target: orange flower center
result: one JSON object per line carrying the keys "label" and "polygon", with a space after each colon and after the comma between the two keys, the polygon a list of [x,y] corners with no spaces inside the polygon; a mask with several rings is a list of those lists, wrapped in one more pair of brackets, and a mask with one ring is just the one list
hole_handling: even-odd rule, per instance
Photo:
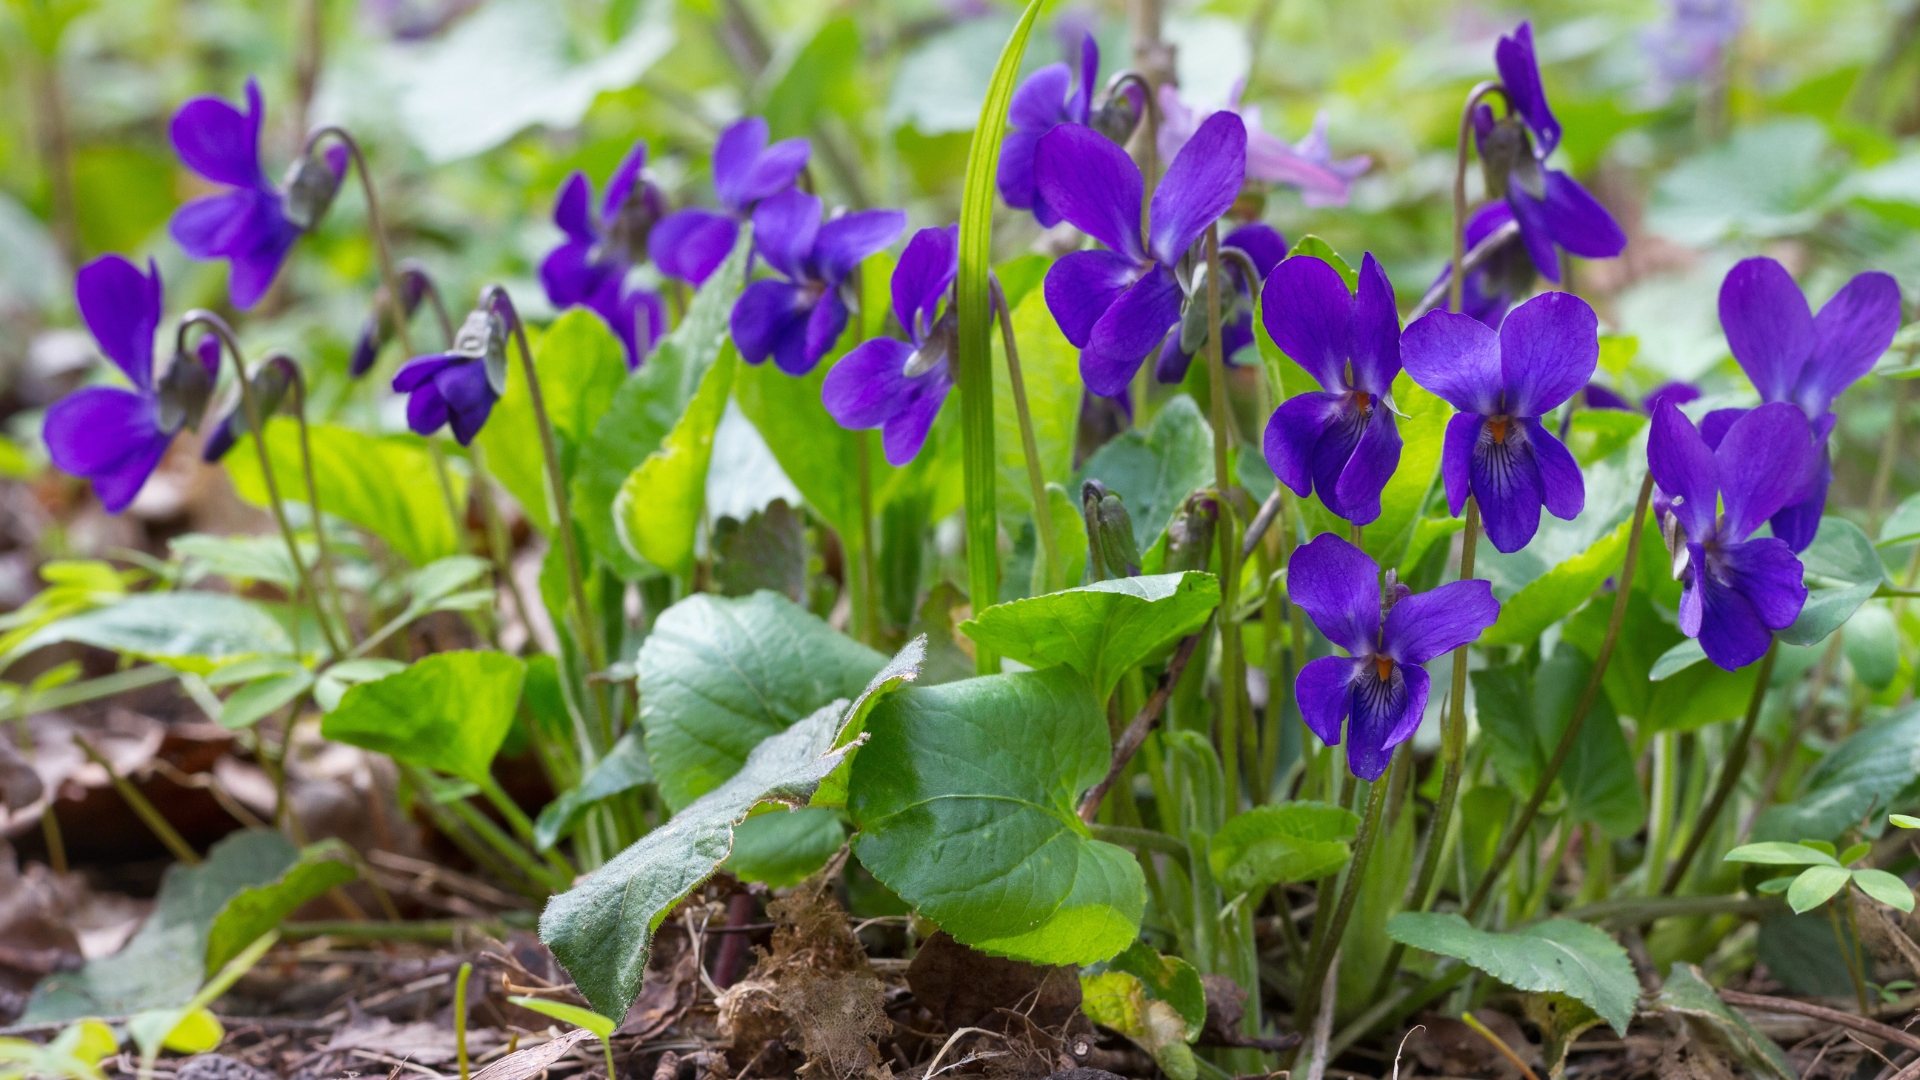
{"label": "orange flower center", "polygon": [[1374,661],[1379,679],[1384,682],[1390,678],[1394,665],[1394,660],[1387,655],[1375,654]]}
{"label": "orange flower center", "polygon": [[1504,444],[1509,420],[1505,415],[1493,417],[1487,421],[1493,441],[1497,444]]}

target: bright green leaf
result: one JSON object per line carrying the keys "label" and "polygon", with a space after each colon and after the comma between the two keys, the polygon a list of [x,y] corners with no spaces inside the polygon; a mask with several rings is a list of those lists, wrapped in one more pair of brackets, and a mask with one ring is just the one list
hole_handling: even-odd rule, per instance
{"label": "bright green leaf", "polygon": [[290,673],[270,676],[250,682],[234,692],[223,702],[218,721],[222,727],[232,730],[248,727],[299,697],[315,684],[315,676],[303,669]]}
{"label": "bright green leaf", "polygon": [[371,657],[345,661],[328,667],[317,679],[314,688],[315,701],[325,713],[336,708],[349,687],[358,683],[374,681],[405,669],[406,665],[398,661],[386,658]]}
{"label": "bright green leaf", "polygon": [[1619,573],[1632,521],[1625,521],[1590,544],[1584,551],[1554,565],[1526,583],[1502,603],[1498,620],[1480,636],[1482,645],[1530,644],[1543,630],[1586,602],[1609,576]]}
{"label": "bright green leaf", "polygon": [[56,642],[78,642],[163,664],[181,671],[205,674],[222,665],[265,655],[284,655],[293,652],[293,644],[283,626],[257,604],[229,594],[198,591],[138,593],[110,605],[77,614],[41,627],[17,646],[19,654]]}
{"label": "bright green leaf", "polygon": [[1213,480],[1212,429],[1191,397],[1177,396],[1162,407],[1145,429],[1130,428],[1101,447],[1082,467],[1079,479],[1099,480],[1121,498],[1130,516],[1139,550],[1151,548],[1184,500],[1195,490],[1210,486]]}
{"label": "bright green leaf", "polygon": [[1852,878],[1854,884],[1872,898],[1906,913],[1912,912],[1915,905],[1913,890],[1900,878],[1888,872],[1877,869],[1862,869],[1853,871]]}
{"label": "bright green leaf", "polygon": [[225,903],[209,929],[204,970],[217,971],[243,952],[248,945],[275,928],[303,904],[358,876],[346,845],[331,838],[311,845],[301,852],[297,861],[272,882],[243,889]]}
{"label": "bright green leaf", "polygon": [[1350,294],[1356,292],[1358,287],[1358,271],[1350,266],[1330,244],[1316,235],[1308,234],[1297,241],[1289,253],[1289,257],[1306,256],[1320,259],[1334,268],[1345,283]]}
{"label": "bright green leaf", "polygon": [[321,723],[324,737],[386,754],[406,764],[436,770],[483,786],[491,782],[490,765],[512,723],[526,667],[519,659],[499,652],[455,651],[429,655],[399,673],[352,687]]}
{"label": "bright green leaf", "polygon": [[534,837],[539,850],[548,850],[574,830],[593,805],[616,794],[654,783],[656,778],[648,758],[641,729],[633,728],[622,735],[611,750],[576,784],[544,807],[535,822]]}
{"label": "bright green leaf", "polygon": [[830,808],[813,806],[753,815],[735,828],[733,850],[721,868],[743,881],[763,883],[776,889],[794,885],[819,871],[846,843],[846,833],[838,812]]}
{"label": "bright green leaf", "polygon": [[734,350],[729,345],[705,373],[691,401],[662,444],[631,472],[621,487],[614,506],[613,521],[618,537],[630,555],[678,575],[686,575],[692,567],[696,532],[703,518],[707,477],[712,455],[714,434],[723,413],[738,361]]}
{"label": "bright green leaf", "polygon": [[1204,625],[1219,603],[1219,586],[1215,575],[1191,572],[1105,580],[1082,587],[992,606],[960,626],[961,631],[986,648],[1034,668],[1065,664],[1087,678],[1103,702],[1124,674]]}
{"label": "bright green leaf", "polygon": [[1838,862],[1832,854],[1801,844],[1778,842],[1759,842],[1736,847],[1724,856],[1725,861],[1769,865],[1812,865],[1839,866]]}
{"label": "bright green leaf", "polygon": [[1796,914],[1807,912],[1822,905],[1847,885],[1851,878],[1849,872],[1837,866],[1825,865],[1816,865],[1801,873],[1787,890],[1787,901]]}
{"label": "bright green leaf", "polygon": [[592,1011],[561,1002],[527,996],[509,996],[508,1000],[516,1005],[589,1031],[602,1040],[609,1039],[618,1023]]}
{"label": "bright green leaf", "polygon": [[1359,817],[1344,808],[1318,802],[1293,802],[1258,807],[1231,818],[1211,837],[1209,855],[1214,876],[1228,896],[1259,890],[1275,884],[1313,881],[1337,871],[1350,858],[1349,844],[1358,829]]}

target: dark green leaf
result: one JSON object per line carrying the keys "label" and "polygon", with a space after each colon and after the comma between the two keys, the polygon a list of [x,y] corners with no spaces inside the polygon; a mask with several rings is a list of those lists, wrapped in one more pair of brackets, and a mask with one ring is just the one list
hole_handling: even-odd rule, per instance
{"label": "dark green leaf", "polygon": [[1805,776],[1796,799],[1765,810],[1754,828],[1754,836],[1765,839],[1794,840],[1805,837],[1836,837],[1870,813],[1897,804],[1920,776],[1920,706],[1909,706],[1895,715],[1861,729],[1825,755]]}
{"label": "dark green leaf", "polygon": [[736,827],[732,852],[722,868],[743,881],[763,883],[774,888],[792,886],[819,871],[846,843],[846,831],[836,810],[825,807],[807,807],[756,814]]}
{"label": "dark green leaf", "polygon": [[807,542],[804,520],[782,499],[776,499],[743,522],[724,516],[714,524],[713,545],[715,556],[714,577],[719,593],[734,597],[747,596],[764,587],[797,603],[804,601],[807,581]]}
{"label": "dark green leaf", "polygon": [[1842,626],[1885,582],[1885,572],[1875,548],[1858,526],[1842,517],[1824,516],[1814,542],[1800,555],[1809,596],[1797,620],[1778,636],[1785,642],[1800,645],[1814,645]]}
{"label": "dark green leaf", "polygon": [[1386,930],[1393,939],[1422,950],[1461,959],[1518,990],[1562,993],[1580,1000],[1600,1014],[1616,1032],[1625,1034],[1639,995],[1639,984],[1625,950],[1601,929],[1567,919],[1549,919],[1506,934],[1479,930],[1455,913],[1406,913],[1393,917]]}
{"label": "dark green leaf", "polygon": [[874,876],[966,945],[1038,963],[1085,963],[1111,957],[1136,935],[1144,902],[1144,878],[1131,853],[1092,839],[1074,811],[1078,796],[1105,775],[1111,753],[1105,717],[1084,679],[1065,668],[985,677],[894,694],[883,701],[867,722],[872,741],[855,760],[848,807],[858,828],[855,852]]}
{"label": "dark green leaf", "polygon": [[887,658],[837,632],[793,602],[767,591],[740,600],[701,594],[687,598],[661,614],[638,657],[643,726],[662,795],[670,807],[683,808],[721,784],[741,766],[753,746],[837,699],[857,697]]}
{"label": "dark green leaf", "polygon": [[1692,1034],[1727,1054],[1765,1080],[1798,1080],[1798,1074],[1779,1047],[1758,1029],[1742,1014],[1725,1004],[1696,967],[1685,963],[1676,963],[1671,968],[1657,1001],[1660,1011],[1683,1017]]}

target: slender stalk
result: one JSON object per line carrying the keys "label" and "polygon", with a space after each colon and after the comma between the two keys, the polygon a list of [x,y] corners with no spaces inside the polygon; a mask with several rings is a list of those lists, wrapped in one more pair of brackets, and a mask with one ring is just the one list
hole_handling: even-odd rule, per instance
{"label": "slender stalk", "polygon": [[341,127],[329,125],[313,130],[306,139],[301,153],[310,155],[321,141],[331,136],[349,150],[359,177],[367,209],[369,231],[375,247],[380,274],[384,286],[395,331],[407,356],[414,356],[407,316],[391,251],[383,224],[376,192],[361,147],[353,136]]}
{"label": "slender stalk", "polygon": [[456,1034],[456,1049],[460,1080],[470,1080],[467,1038],[467,989],[472,970],[471,962],[463,962],[458,971],[455,984],[453,1011]]}
{"label": "slender stalk", "polygon": [[1755,684],[1743,722],[1723,761],[1719,778],[1707,804],[1693,824],[1687,842],[1680,855],[1668,868],[1660,890],[1662,895],[1671,894],[1681,881],[1738,783],[1745,766],[1752,737],[1760,714],[1779,649],[1779,643],[1776,637],[1760,662]]}
{"label": "slender stalk", "polygon": [[849,598],[851,603],[853,637],[872,646],[877,640],[877,605],[875,596],[873,507],[869,431],[861,430],[852,433],[856,450],[857,495],[859,519],[857,533],[852,539],[850,564],[847,568]]}
{"label": "slender stalk", "polygon": [[1463,303],[1466,221],[1467,217],[1466,180],[1473,113],[1487,95],[1498,92],[1506,100],[1506,90],[1499,82],[1485,80],[1472,88],[1463,107],[1459,129],[1456,173],[1453,192],[1454,226],[1454,240],[1451,267],[1455,269],[1448,281],[1448,310],[1459,312]]}
{"label": "slender stalk", "polygon": [[335,575],[333,562],[317,490],[306,409],[307,392],[302,369],[288,357],[284,368],[289,372],[302,459],[303,478],[306,487],[317,547],[316,565],[332,599],[344,643],[349,649],[353,645],[351,625]]}
{"label": "slender stalk", "polygon": [[[1912,385],[1912,379],[1897,379],[1890,414],[1883,438],[1880,456],[1873,481],[1868,506],[1868,514],[1871,527],[1877,530],[1882,521],[1899,452],[1901,424]],[[1910,349],[1907,354],[1910,360],[1914,351]]]}
{"label": "slender stalk", "polygon": [[1039,457],[1017,345],[1005,294],[996,276],[989,272],[989,292],[999,325],[1008,367],[1010,386],[1020,430],[1026,467],[1034,509],[1034,522],[1047,568],[1046,582],[1049,590],[1065,587],[1064,568],[1061,564],[1048,494]]}
{"label": "slender stalk", "polygon": [[570,599],[581,647],[593,672],[606,668],[605,650],[595,626],[586,596],[583,566],[572,522],[567,486],[552,425],[524,327],[505,288],[495,284],[483,292],[481,306],[502,316],[512,329],[519,354],[522,373],[527,382],[530,401],[536,420],[554,514],[555,531],[559,534],[567,573]]}
{"label": "slender stalk", "polygon": [[332,655],[339,656],[345,651],[337,639],[308,569],[300,555],[295,535],[287,516],[268,450],[264,425],[256,390],[249,376],[235,336],[225,320],[215,313],[195,308],[183,316],[176,331],[178,349],[184,354],[186,333],[195,325],[203,326],[220,338],[226,352],[232,359],[245,413],[269,498],[269,507],[287,547],[300,589],[312,605],[321,630]]}
{"label": "slender stalk", "polygon": [[[507,821],[516,836],[535,852],[540,851],[535,839],[533,823],[519,806],[492,778],[488,777],[485,783],[480,785],[482,793]],[[552,869],[570,879],[578,872],[557,850],[550,849],[542,854]]]}
{"label": "slender stalk", "polygon": [[466,553],[469,547],[465,514],[458,504],[444,451],[438,438],[431,437],[426,440],[441,501],[452,527],[456,550],[461,553]]}
{"label": "slender stalk", "polygon": [[1763,812],[1776,794],[1804,734],[1810,727],[1819,710],[1820,699],[1824,695],[1839,660],[1844,637],[1844,630],[1831,634],[1830,642],[1817,667],[1807,696],[1796,716],[1794,725],[1771,764],[1753,805],[1736,834],[1736,843],[1745,843]]}
{"label": "slender stalk", "polygon": [[[57,39],[46,43],[35,42],[30,66],[36,92],[40,143],[49,181],[54,237],[64,262],[70,268],[78,268],[83,253],[80,242],[72,146],[59,67]],[[30,11],[39,5],[28,5]]]}
{"label": "slender stalk", "polygon": [[[1847,936],[1842,928],[1837,908],[1840,901],[1837,897],[1826,905],[1833,935],[1852,983],[1861,1015],[1870,1016],[1872,1011],[1863,976],[1855,949],[1849,947]],[[1851,927],[1857,935],[1857,926],[1849,902],[1848,919]],[[1849,885],[1845,890],[1849,895],[1852,889]]]}
{"label": "slender stalk", "polygon": [[493,497],[491,477],[485,466],[485,455],[478,444],[469,447],[470,460],[473,470],[472,485],[485,522],[488,551],[498,582],[509,594],[528,634],[528,642],[532,642],[532,612],[513,573],[510,555],[511,541],[505,522]]}
{"label": "slender stalk", "polygon": [[1296,1012],[1296,1019],[1318,1015],[1321,1008],[1331,1008],[1331,1002],[1322,1002],[1320,991],[1322,981],[1326,979],[1333,954],[1338,950],[1345,928],[1358,897],[1360,886],[1379,832],[1391,779],[1391,772],[1371,783],[1366,810],[1352,848],[1352,854],[1337,906],[1328,920],[1322,921],[1322,912],[1316,912],[1316,925],[1305,978],[1300,983],[1304,996]]}
{"label": "slender stalk", "polygon": [[1225,367],[1221,342],[1221,260],[1217,222],[1209,226],[1205,236],[1207,325],[1209,329],[1204,348],[1209,374],[1215,484],[1221,511],[1216,532],[1221,566],[1220,611],[1218,622],[1221,638],[1221,704],[1220,741],[1229,817],[1238,813],[1241,804],[1243,780],[1240,758],[1240,730],[1244,721],[1245,669],[1238,613],[1241,551],[1235,535],[1229,450],[1232,420],[1227,399]]}
{"label": "slender stalk", "polygon": [[1554,781],[1570,756],[1576,740],[1603,687],[1605,674],[1616,646],[1624,620],[1639,559],[1639,552],[1653,487],[1651,471],[1643,479],[1630,526],[1625,557],[1617,579],[1613,611],[1587,683],[1554,752],[1523,809],[1510,828],[1464,913],[1470,920],[1481,911],[1496,882],[1527,834]]}
{"label": "slender stalk", "polygon": [[86,757],[106,771],[112,784],[123,799],[178,861],[194,867],[201,863],[200,857],[156,807],[124,777],[115,768],[85,737],[75,733],[71,739],[82,750]]}

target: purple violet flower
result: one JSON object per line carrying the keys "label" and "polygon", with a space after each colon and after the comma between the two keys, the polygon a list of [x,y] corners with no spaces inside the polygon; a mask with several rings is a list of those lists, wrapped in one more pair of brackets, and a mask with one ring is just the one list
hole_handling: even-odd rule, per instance
{"label": "purple violet flower", "polygon": [[[849,351],[825,376],[821,400],[838,424],[849,429],[882,428],[885,455],[891,465],[904,466],[917,455],[952,386],[958,322],[948,296],[958,271],[958,225],[920,230],[908,242],[891,278],[893,309],[909,340],[886,337],[871,338]],[[949,300],[945,313],[940,312],[942,300]]]}
{"label": "purple violet flower", "polygon": [[1715,449],[1670,401],[1653,418],[1649,444],[1649,466],[1687,543],[1675,553],[1675,574],[1685,582],[1679,608],[1679,629],[1698,640],[1708,658],[1723,669],[1733,671],[1760,658],[1771,644],[1773,632],[1792,625],[1807,598],[1801,563],[1786,541],[1776,537],[1750,539],[1752,533],[1789,503],[1804,486],[1804,475],[1816,468],[1811,426],[1798,406],[1785,402],[1766,403],[1731,422]]}
{"label": "purple violet flower", "polygon": [[597,214],[592,211],[592,186],[584,174],[576,171],[561,185],[552,218],[567,238],[543,260],[539,274],[549,300],[558,309],[583,306],[599,315],[626,347],[628,367],[636,369],[665,330],[666,312],[657,294],[627,284],[628,270],[646,259],[650,232],[664,214],[664,203],[658,189],[642,175],[647,155],[647,144],[641,139],[633,147],[609,180]]}
{"label": "purple violet flower", "polygon": [[174,211],[168,230],[187,255],[198,260],[227,259],[230,264],[229,294],[234,306],[248,310],[265,295],[297,237],[317,224],[335,196],[346,169],[347,150],[337,143],[329,146],[319,160],[307,156],[292,163],[282,189],[269,184],[259,162],[259,137],[264,110],[257,82],[250,77],[245,88],[247,109],[244,114],[231,103],[217,97],[198,97],[185,102],[171,119],[170,136],[181,162],[203,178],[232,190],[195,199]]}
{"label": "purple violet flower", "polygon": [[1041,139],[1035,153],[1035,172],[1040,192],[1061,217],[1104,245],[1106,250],[1077,251],[1062,257],[1050,268],[1044,282],[1045,299],[1064,335],[1080,352],[1082,381],[1097,394],[1114,395],[1125,389],[1144,360],[1181,320],[1183,301],[1193,280],[1189,251],[1205,230],[1231,207],[1245,176],[1245,128],[1236,114],[1220,112],[1209,118],[1168,168],[1151,201],[1151,222],[1143,243],[1141,225],[1142,179],[1139,170],[1121,147],[1084,124],[1061,124]]}
{"label": "purple violet flower", "polygon": [[408,394],[407,414],[410,430],[427,437],[448,424],[460,445],[469,445],[481,429],[506,385],[506,327],[500,316],[487,309],[472,310],[456,334],[453,347],[447,352],[412,358],[396,372],[392,384],[394,391]]}
{"label": "purple violet flower", "polygon": [[[1286,257],[1288,248],[1284,237],[1270,226],[1256,222],[1239,227],[1221,239],[1222,250],[1235,249],[1246,255],[1257,276],[1251,283],[1238,260],[1221,260],[1230,286],[1223,297],[1222,355],[1226,364],[1233,367],[1235,355],[1254,342],[1253,325],[1254,295],[1268,274]],[[1194,353],[1204,344],[1207,332],[1204,319],[1206,302],[1204,280],[1200,280],[1187,298],[1179,332],[1168,335],[1159,352],[1154,377],[1163,384],[1179,384],[1184,378]]]}
{"label": "purple violet flower", "polygon": [[1263,321],[1275,344],[1319,382],[1324,391],[1297,394],[1280,405],[1268,422],[1264,438],[1265,457],[1276,478],[1302,497],[1316,491],[1332,513],[1359,526],[1379,517],[1381,492],[1398,464],[1401,446],[1390,397],[1392,384],[1401,369],[1400,331],[1392,286],[1371,252],[1364,255],[1355,296],[1335,268],[1313,256],[1296,256],[1281,263],[1268,277],[1262,293]]}
{"label": "purple violet flower", "polygon": [[192,359],[177,355],[163,378],[155,382],[153,340],[164,309],[161,276],[150,260],[147,274],[120,255],[107,255],[87,264],[75,275],[78,310],[103,353],[121,369],[132,388],[92,386],[76,390],[48,408],[42,430],[53,464],[63,472],[88,479],[107,511],[118,514],[133,501],[182,427],[197,427],[214,386],[220,355],[218,338],[203,338]]}
{"label": "purple violet flower", "polygon": [[731,334],[743,360],[755,365],[771,356],[782,371],[795,376],[807,375],[839,340],[849,318],[850,276],[867,257],[891,245],[905,228],[906,214],[898,210],[872,210],[849,213],[822,224],[822,203],[815,196],[793,188],[762,200],[753,212],[754,249],[778,276],[749,283],[736,302],[730,317]]}
{"label": "purple violet flower", "polygon": [[[1290,145],[1262,128],[1260,106],[1239,103],[1245,80],[1238,82],[1224,110],[1240,116],[1247,130],[1246,171],[1247,179],[1292,186],[1300,191],[1303,204],[1310,208],[1340,207],[1347,205],[1352,182],[1371,168],[1371,158],[1365,154],[1334,162],[1326,135],[1327,120],[1324,113],[1316,115],[1312,129],[1300,142]],[[1171,160],[1213,112],[1186,104],[1171,83],[1159,87],[1161,118],[1156,133],[1156,149],[1162,161]]]}
{"label": "purple violet flower", "polygon": [[1744,13],[1740,0],[1667,0],[1668,15],[1666,20],[1642,32],[1641,46],[1650,56],[1660,83],[1669,90],[1678,85],[1703,81],[1719,66],[1726,50],[1738,35],[1744,23]]}
{"label": "purple violet flower", "polygon": [[[1803,489],[1771,519],[1772,532],[1798,553],[1815,539],[1832,476],[1826,443],[1837,419],[1830,409],[1834,400],[1869,371],[1888,348],[1901,320],[1901,295],[1895,279],[1882,272],[1857,274],[1814,315],[1801,291],[1785,268],[1773,259],[1758,256],[1736,264],[1724,279],[1719,298],[1719,314],[1731,351],[1765,403],[1788,402],[1797,405],[1809,420],[1818,453]],[[1732,423],[1746,410],[1724,409],[1707,414],[1699,427],[1709,447],[1717,447]]]}
{"label": "purple violet flower", "polygon": [[[390,308],[383,291],[377,299],[363,324],[350,356],[349,373],[351,378],[357,379],[365,375],[375,363],[379,353],[396,334],[396,329]],[[404,317],[410,318],[414,314],[425,295],[427,281],[422,272],[403,270],[399,276],[401,306]]]}
{"label": "purple violet flower", "polygon": [[1584,258],[1611,258],[1625,249],[1626,237],[1609,212],[1577,180],[1544,165],[1560,143],[1562,129],[1546,101],[1533,45],[1530,23],[1523,22],[1512,36],[1502,36],[1496,49],[1496,64],[1509,102],[1510,114],[1497,122],[1489,105],[1476,108],[1473,118],[1477,144],[1488,176],[1490,190],[1504,198],[1520,225],[1522,241],[1538,272],[1550,282],[1560,282],[1558,248]]}
{"label": "purple violet flower", "polygon": [[1449,422],[1444,443],[1442,471],[1450,512],[1458,517],[1470,492],[1479,506],[1486,535],[1496,549],[1507,554],[1523,548],[1536,534],[1542,507],[1565,521],[1577,517],[1584,505],[1583,477],[1573,456],[1541,420],[1586,385],[1598,362],[1598,323],[1592,309],[1573,293],[1547,292],[1514,309],[1497,332],[1467,315],[1434,310],[1407,328],[1401,343],[1403,364],[1414,381],[1461,410]]}
{"label": "purple violet flower", "polygon": [[662,272],[699,286],[722,264],[735,245],[739,224],[759,201],[792,187],[810,157],[810,142],[804,138],[790,138],[768,146],[768,125],[762,117],[748,116],[726,128],[715,143],[711,164],[714,192],[722,211],[691,207],[672,212],[655,225],[646,245],[652,259]]}
{"label": "purple violet flower", "polygon": [[1037,182],[1036,151],[1041,138],[1063,123],[1087,124],[1091,118],[1093,87],[1099,73],[1099,49],[1091,32],[1082,37],[1080,70],[1076,81],[1067,62],[1052,63],[1034,72],[1016,89],[1011,101],[1007,128],[996,173],[996,185],[1009,207],[1030,211],[1042,227],[1050,228],[1062,221],[1062,213],[1047,201]]}
{"label": "purple violet flower", "polygon": [[1295,550],[1287,571],[1288,598],[1302,607],[1329,641],[1348,652],[1348,657],[1328,656],[1309,662],[1297,675],[1295,691],[1304,721],[1328,746],[1341,742],[1343,721],[1347,722],[1349,767],[1355,776],[1374,781],[1386,770],[1395,747],[1412,736],[1420,723],[1429,694],[1429,677],[1422,665],[1445,652],[1472,641],[1497,620],[1500,608],[1487,581],[1472,579],[1453,582],[1416,596],[1388,575],[1388,591],[1383,599],[1379,566],[1360,549],[1330,532]]}

